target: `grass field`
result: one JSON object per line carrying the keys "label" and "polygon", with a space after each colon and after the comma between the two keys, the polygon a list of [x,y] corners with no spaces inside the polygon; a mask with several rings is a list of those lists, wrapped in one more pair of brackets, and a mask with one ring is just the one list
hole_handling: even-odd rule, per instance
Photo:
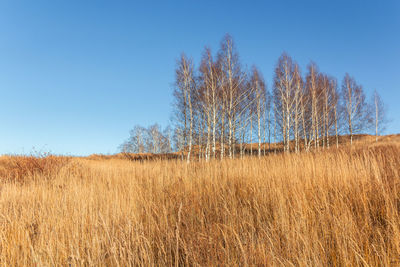
{"label": "grass field", "polygon": [[28,265],[33,266],[80,265],[121,266],[137,265],[150,266],[208,266],[217,265],[236,266],[355,266],[400,265],[400,144],[398,136],[384,138],[376,144],[369,142],[357,144],[351,148],[344,146],[318,152],[295,154],[272,154],[258,159],[257,157],[233,160],[186,163],[174,160],[161,160],[137,162],[119,158],[15,157],[0,157],[0,266]]}

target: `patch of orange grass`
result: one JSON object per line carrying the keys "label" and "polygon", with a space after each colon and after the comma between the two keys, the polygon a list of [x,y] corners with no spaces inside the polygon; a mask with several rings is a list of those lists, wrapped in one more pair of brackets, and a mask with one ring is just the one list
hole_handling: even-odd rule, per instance
{"label": "patch of orange grass", "polygon": [[56,265],[121,266],[170,266],[175,265],[212,266],[217,265],[238,266],[391,266],[400,264],[400,147],[392,143],[382,143],[382,145],[345,147],[318,152],[295,154],[282,154],[233,160],[187,163],[173,160],[162,160],[138,162],[115,158],[107,160],[73,159],[51,179],[40,180],[41,173],[30,183],[2,183],[0,197],[0,264],[7,266],[25,265],[42,266]]}

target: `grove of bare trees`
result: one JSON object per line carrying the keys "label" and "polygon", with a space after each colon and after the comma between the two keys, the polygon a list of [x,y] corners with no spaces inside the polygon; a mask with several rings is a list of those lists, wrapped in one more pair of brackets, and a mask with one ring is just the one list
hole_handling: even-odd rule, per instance
{"label": "grove of bare trees", "polygon": [[146,128],[136,124],[130,132],[130,136],[125,142],[120,145],[119,149],[121,152],[132,153],[168,153],[172,152],[173,138],[173,134],[171,128],[167,127],[162,130],[161,126],[157,124],[154,124]]}
{"label": "grove of bare trees", "polygon": [[270,152],[277,152],[277,147],[271,148],[271,143],[282,142],[283,152],[296,152],[323,149],[339,145],[339,135],[348,134],[351,145],[354,135],[373,129],[376,136],[383,130],[386,122],[384,105],[376,90],[371,101],[367,101],[362,86],[357,83],[354,77],[346,74],[340,85],[334,77],[320,71],[316,63],[310,62],[303,76],[298,63],[286,53],[282,54],[276,63],[271,91],[269,90],[260,70],[254,66],[249,70],[242,64],[232,36],[226,35],[222,40],[218,51],[214,55],[208,46],[204,49],[199,66],[195,66],[193,59],[182,54],[177,62],[174,89],[174,110],[172,118],[174,130],[168,130],[168,134],[162,132],[157,124],[146,129],[137,126],[132,130],[130,139],[121,146],[121,150],[140,153],[145,152],[158,153],[172,151],[180,152],[182,159],[189,161],[195,156],[204,160],[242,157],[247,154],[260,156]]}

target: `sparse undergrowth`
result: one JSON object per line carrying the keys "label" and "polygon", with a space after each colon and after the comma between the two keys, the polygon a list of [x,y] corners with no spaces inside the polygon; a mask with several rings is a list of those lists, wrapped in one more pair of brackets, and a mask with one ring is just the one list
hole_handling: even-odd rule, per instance
{"label": "sparse undergrowth", "polygon": [[5,181],[0,185],[0,265],[92,265],[115,266],[142,265],[147,266],[196,265],[207,266],[218,265],[326,266],[382,265],[391,266],[400,264],[400,147],[394,143],[385,143],[378,146],[332,149],[315,153],[270,155],[259,159],[255,157],[237,160],[185,163],[172,160],[140,162],[118,159],[101,160],[73,159],[49,180],[47,171],[23,174],[37,176],[31,183],[12,183]]}

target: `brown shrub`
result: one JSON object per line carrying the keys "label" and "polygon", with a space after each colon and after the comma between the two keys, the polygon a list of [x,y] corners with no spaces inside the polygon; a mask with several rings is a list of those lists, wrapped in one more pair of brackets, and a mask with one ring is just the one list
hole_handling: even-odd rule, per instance
{"label": "brown shrub", "polygon": [[70,159],[69,157],[49,155],[50,154],[43,154],[36,156],[31,155],[29,156],[4,156],[0,158],[0,178],[4,180],[16,182],[24,182],[30,179],[32,179],[38,176],[42,179],[50,179],[56,175],[57,175],[60,170]]}

